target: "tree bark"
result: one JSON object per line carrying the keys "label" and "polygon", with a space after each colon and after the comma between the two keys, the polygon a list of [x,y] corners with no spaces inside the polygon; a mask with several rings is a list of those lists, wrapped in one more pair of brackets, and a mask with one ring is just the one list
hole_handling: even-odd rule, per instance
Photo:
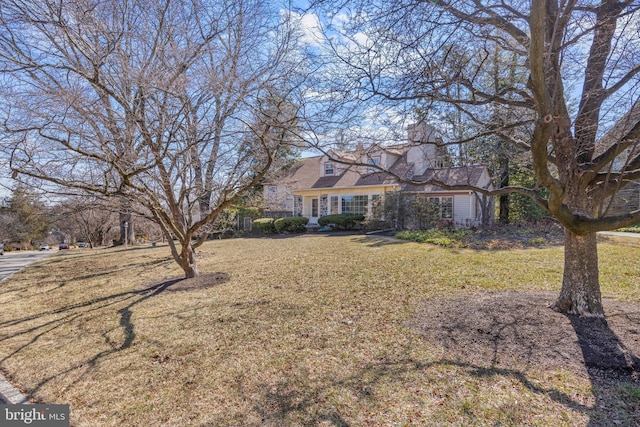
{"label": "tree bark", "polygon": [[193,278],[199,276],[199,274],[195,257],[195,252],[189,243],[183,243],[183,245],[187,245],[186,250],[183,250],[182,255],[182,267],[185,273],[185,278]]}
{"label": "tree bark", "polygon": [[[499,188],[509,187],[509,158],[504,153],[504,148],[500,146],[499,163],[500,174],[499,181]],[[510,205],[509,207],[510,198],[510,194],[504,194],[499,197],[499,222],[502,224],[509,224],[510,220]]]}
{"label": "tree bark", "polygon": [[597,247],[596,232],[580,235],[576,234],[565,228],[565,254],[562,290],[559,297],[551,308],[562,313],[593,317],[604,317],[599,281]]}
{"label": "tree bark", "polygon": [[194,249],[187,243],[181,242],[181,249],[179,252],[173,239],[170,235],[166,235],[173,258],[183,270],[185,274],[185,278],[193,278],[199,276],[199,272],[198,272]]}

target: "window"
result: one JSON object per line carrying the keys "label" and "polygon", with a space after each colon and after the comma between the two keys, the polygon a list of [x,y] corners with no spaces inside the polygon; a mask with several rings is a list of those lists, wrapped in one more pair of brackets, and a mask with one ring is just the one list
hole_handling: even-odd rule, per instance
{"label": "window", "polygon": [[414,175],[413,169],[409,169],[411,170],[407,171],[406,176],[407,179],[413,179]]}
{"label": "window", "polygon": [[452,219],[453,217],[453,197],[444,197],[442,198],[441,199],[441,218],[446,219]]}
{"label": "window", "polygon": [[319,199],[315,198],[311,200],[311,217],[317,218],[318,216],[318,200]]}
{"label": "window", "polygon": [[438,206],[439,212],[439,217],[442,219],[453,219],[453,197],[430,197],[428,200]]}
{"label": "window", "polygon": [[444,159],[436,159],[435,162],[435,168],[444,168],[446,167],[446,163]]}
{"label": "window", "polygon": [[367,215],[368,195],[361,195],[359,196],[342,196],[342,213],[345,213],[359,215]]}
{"label": "window", "polygon": [[324,168],[324,172],[325,176],[330,176],[334,175],[334,164],[332,163],[325,163]]}
{"label": "window", "polygon": [[368,168],[368,172],[374,172],[381,171],[377,168],[373,166],[377,166],[379,167],[381,162],[381,158],[378,156],[374,157],[370,157],[368,160],[368,164],[370,165]]}
{"label": "window", "polygon": [[339,212],[339,200],[338,196],[331,196],[330,201],[330,214],[338,214]]}
{"label": "window", "polygon": [[277,191],[277,187],[275,186],[268,186],[268,192],[267,197],[271,199],[277,198],[276,197]]}

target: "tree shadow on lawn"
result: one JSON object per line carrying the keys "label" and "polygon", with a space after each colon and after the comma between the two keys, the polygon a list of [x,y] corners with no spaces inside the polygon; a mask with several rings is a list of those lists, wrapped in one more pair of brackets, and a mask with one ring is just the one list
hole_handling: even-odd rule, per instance
{"label": "tree shadow on lawn", "polygon": [[370,235],[362,235],[354,241],[358,243],[364,244],[370,247],[380,247],[396,245],[400,245],[407,244],[412,242],[408,240],[399,239],[392,236]]}
{"label": "tree shadow on lawn", "polygon": [[[93,312],[99,311],[112,306],[116,306],[128,301],[125,306],[117,310],[119,318],[119,327],[123,333],[123,339],[119,342],[113,341],[109,336],[109,331],[101,333],[109,348],[99,352],[88,359],[47,377],[42,380],[34,387],[28,390],[21,390],[34,401],[38,399],[34,397],[40,389],[52,380],[82,369],[82,372],[71,384],[77,383],[95,367],[101,359],[111,354],[130,348],[136,338],[135,325],[132,321],[134,307],[164,292],[171,291],[175,292],[202,289],[222,284],[230,280],[230,276],[226,273],[217,272],[206,274],[190,279],[178,278],[157,283],[141,289],[117,293],[70,305],[8,321],[0,322],[0,328],[18,326],[22,324],[28,325],[34,321],[43,320],[35,326],[26,326],[26,328],[8,335],[0,335],[0,342],[23,335],[35,334],[29,341],[18,347],[4,358],[0,359],[0,365],[15,355],[41,339],[45,338],[47,334],[63,326],[68,323],[79,319]],[[50,316],[56,316],[51,320],[45,320]],[[11,374],[7,372],[9,379]]]}
{"label": "tree shadow on lawn", "polygon": [[613,425],[637,425],[640,412],[640,306],[604,298],[604,304],[608,320],[564,315],[555,312],[548,307],[558,295],[548,292],[522,292],[508,291],[478,293],[452,299],[430,301],[424,304],[410,324],[428,340],[438,342],[452,354],[456,354],[459,361],[485,366],[487,370],[513,369],[524,372],[530,371],[561,370],[588,377],[596,404],[592,408],[575,406],[590,417],[589,426]]}
{"label": "tree shadow on lawn", "polygon": [[[342,379],[334,379],[326,385],[314,388],[309,386],[308,372],[289,372],[286,377],[279,378],[277,382],[270,384],[262,383],[250,391],[246,389],[243,378],[236,378],[236,391],[243,402],[250,402],[252,413],[238,412],[207,422],[207,426],[227,425],[231,417],[233,425],[260,426],[302,425],[309,426],[321,425],[347,426],[351,425],[346,414],[341,413],[334,403],[336,399],[346,402],[342,399],[329,397],[336,393],[341,396],[346,395],[353,398],[374,417],[384,415],[387,411],[388,400],[376,402],[377,387],[385,387],[392,383],[402,390],[404,378],[415,378],[417,373],[423,379],[434,375],[441,380],[443,369],[462,370],[454,374],[484,379],[509,379],[519,383],[532,393],[542,395],[573,410],[588,413],[589,408],[573,399],[567,394],[554,388],[546,388],[529,379],[522,370],[505,368],[491,367],[445,358],[430,362],[425,362],[408,357],[395,360],[383,360],[363,366],[352,375]],[[525,413],[513,416],[510,404],[506,403],[496,410],[512,421],[509,425],[519,425],[525,422],[521,417],[528,417],[530,413]],[[396,402],[400,404],[425,406],[425,402],[418,397],[412,402]],[[366,424],[379,425],[373,420],[361,421]],[[432,409],[422,407],[427,413]],[[434,407],[438,406],[437,402],[432,402]]]}
{"label": "tree shadow on lawn", "polygon": [[[318,385],[317,373],[313,375],[301,368],[282,373],[271,380],[254,384],[242,375],[237,376],[235,389],[239,400],[250,403],[251,411],[238,411],[208,422],[210,426],[227,424],[252,426],[307,425],[349,426],[354,413],[348,414],[334,402],[341,402],[352,411],[366,409],[375,417],[384,416],[389,400],[376,401],[380,386],[396,391],[405,389],[405,381],[422,381],[439,394],[440,381],[444,387],[458,387],[448,380],[460,375],[499,382],[510,381],[521,385],[530,393],[588,417],[590,427],[615,425],[636,426],[640,417],[640,362],[637,356],[640,352],[640,306],[604,299],[609,320],[564,316],[546,307],[557,295],[549,292],[485,292],[460,298],[425,302],[416,315],[406,325],[431,343],[440,344],[448,356],[434,361],[417,360],[412,357],[382,358],[359,369],[347,377],[326,379]],[[514,403],[498,399],[497,418],[509,425],[528,424],[535,408],[513,408]],[[445,415],[469,416],[469,420],[482,422],[472,410],[467,415],[461,406],[464,402],[453,403],[445,390]],[[582,383],[588,379],[595,402],[592,406],[583,402],[585,397],[571,389],[571,383]],[[427,412],[439,407],[437,401],[427,409],[425,401],[430,395],[430,390],[424,397],[416,396],[413,402],[395,402],[400,405],[417,405]],[[564,386],[563,374],[574,380]],[[546,373],[550,374],[550,379],[538,379]],[[549,408],[546,415],[553,415],[554,408]],[[548,385],[550,381],[559,386]]]}

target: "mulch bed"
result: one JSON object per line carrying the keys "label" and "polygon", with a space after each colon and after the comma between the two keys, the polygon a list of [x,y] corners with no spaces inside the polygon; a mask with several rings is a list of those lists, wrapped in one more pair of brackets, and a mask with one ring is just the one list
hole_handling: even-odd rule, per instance
{"label": "mulch bed", "polygon": [[554,292],[496,292],[477,293],[462,297],[424,302],[409,324],[428,340],[440,343],[452,357],[464,362],[482,366],[521,370],[566,369],[580,374],[613,376],[618,380],[640,383],[640,304],[624,303],[605,298],[603,302],[607,319],[589,318],[559,314],[548,307],[558,295]]}

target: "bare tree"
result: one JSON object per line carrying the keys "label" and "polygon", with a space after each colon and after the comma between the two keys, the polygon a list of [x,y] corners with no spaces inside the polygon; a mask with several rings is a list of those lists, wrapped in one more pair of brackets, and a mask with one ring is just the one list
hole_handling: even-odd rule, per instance
{"label": "bare tree", "polygon": [[[354,0],[345,2],[317,1],[315,11],[327,11],[326,21],[334,24],[329,31],[333,56],[338,57],[331,69],[342,87],[341,98],[352,112],[358,103],[368,108],[411,109],[419,102],[421,106],[446,106],[456,111],[475,133],[467,139],[492,136],[530,153],[537,182],[548,190],[544,193],[511,185],[493,192],[497,195],[514,192],[526,195],[558,219],[565,229],[565,262],[562,289],[554,307],[559,311],[589,316],[603,316],[598,274],[596,232],[613,229],[640,221],[637,203],[625,212],[616,212],[610,208],[617,192],[640,178],[640,105],[639,94],[640,60],[639,56],[640,4],[632,0],[572,1],[542,0],[491,1],[403,0],[392,2],[369,2]],[[493,56],[498,50],[505,77],[495,85]],[[492,114],[499,110],[508,110],[510,114]]]}
{"label": "bare tree", "polygon": [[88,243],[92,249],[95,245],[105,245],[109,231],[118,227],[118,209],[120,204],[114,199],[105,199],[81,197],[70,197],[63,200],[51,208],[52,216],[58,230],[69,236],[74,236],[74,240],[77,239]]}
{"label": "bare tree", "polygon": [[94,0],[26,1],[6,0],[0,6],[0,67],[2,78],[4,145],[15,177],[24,181],[31,179],[87,193],[123,198],[157,223],[169,242],[173,256],[188,277],[198,276],[194,251],[207,235],[200,230],[264,176],[284,141],[273,139],[274,129],[286,129],[292,119],[289,109],[283,116],[276,108],[258,124],[251,122],[268,91],[276,81],[291,99],[298,83],[289,54],[293,43],[286,20],[266,2],[255,0],[190,1],[186,0]]}

